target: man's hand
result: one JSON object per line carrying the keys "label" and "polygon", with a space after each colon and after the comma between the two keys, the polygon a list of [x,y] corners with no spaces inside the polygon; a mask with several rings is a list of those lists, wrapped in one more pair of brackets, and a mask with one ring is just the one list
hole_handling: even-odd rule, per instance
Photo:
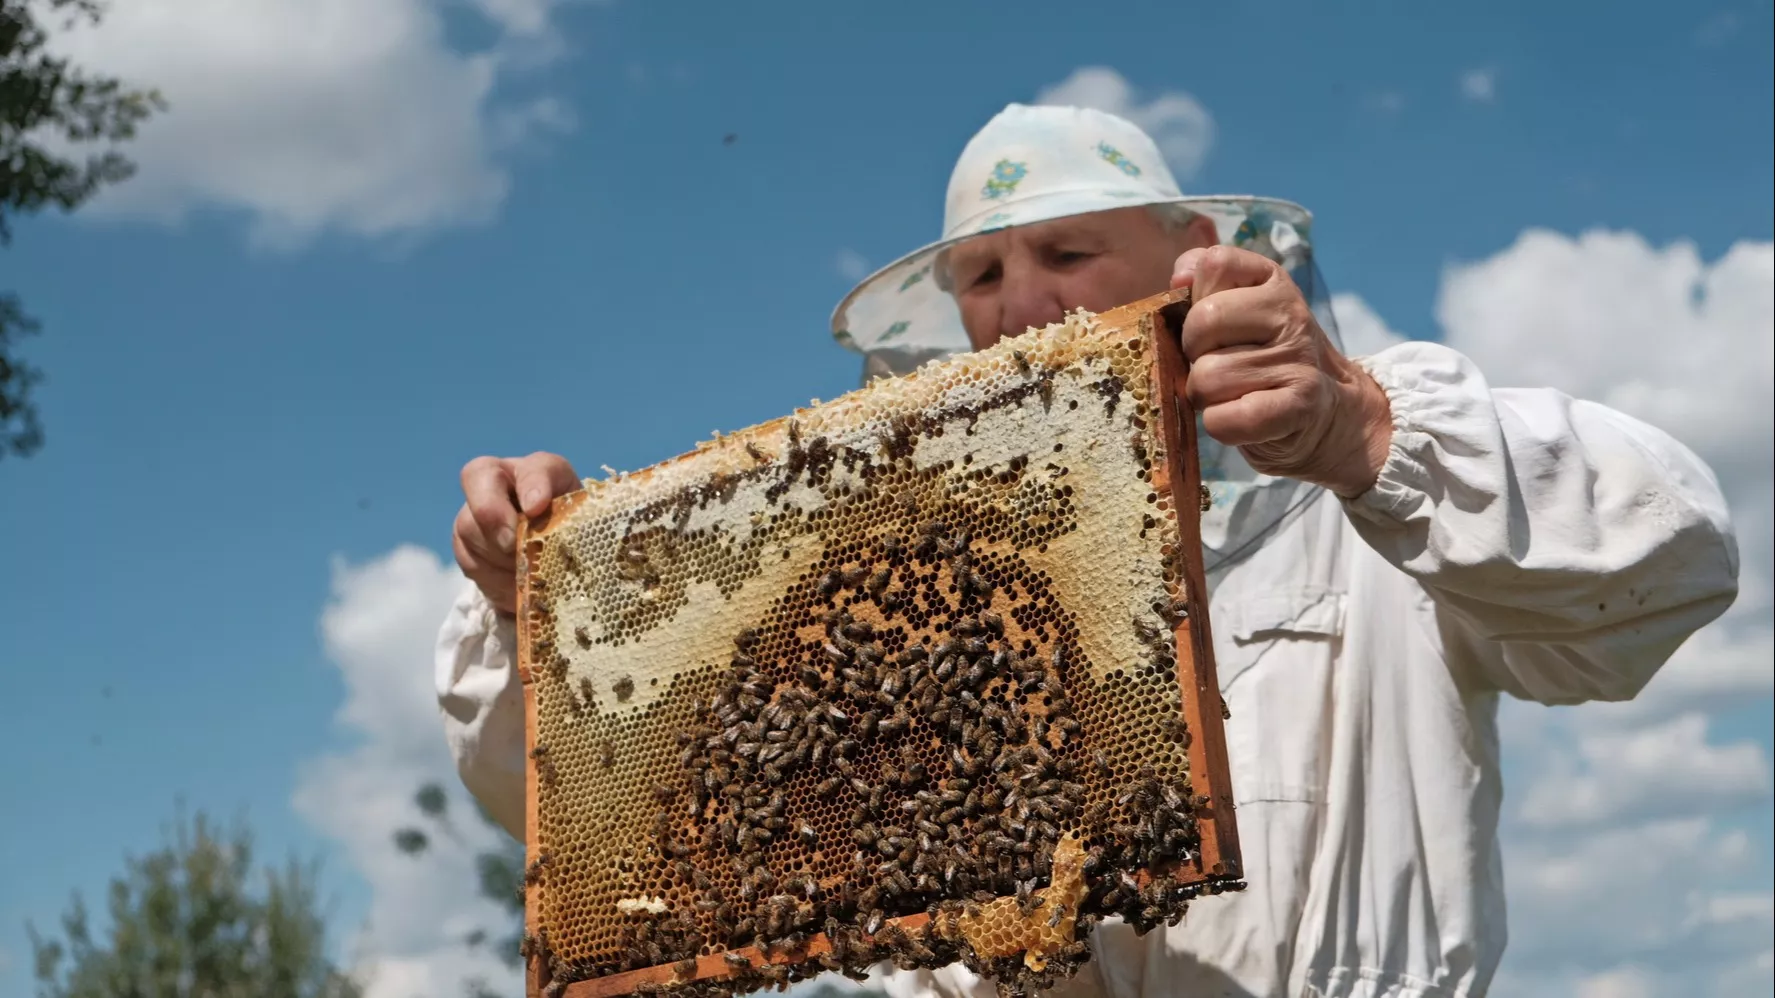
{"label": "man's hand", "polygon": [[453,548],[460,568],[478,587],[498,612],[509,616],[515,614],[516,582],[515,540],[520,514],[528,519],[544,512],[553,498],[576,490],[581,484],[571,465],[559,455],[537,452],[523,458],[479,457],[467,463],[460,475],[466,501],[456,517],[453,530]]}
{"label": "man's hand", "polygon": [[1175,263],[1172,287],[1193,287],[1192,303],[1182,330],[1182,350],[1191,364],[1184,390],[1212,438],[1239,449],[1249,464],[1260,473],[1308,481],[1350,499],[1368,490],[1377,479],[1392,438],[1390,406],[1383,390],[1365,371],[1339,353],[1317,323],[1300,291],[1281,266],[1255,253],[1224,246],[1186,251]]}

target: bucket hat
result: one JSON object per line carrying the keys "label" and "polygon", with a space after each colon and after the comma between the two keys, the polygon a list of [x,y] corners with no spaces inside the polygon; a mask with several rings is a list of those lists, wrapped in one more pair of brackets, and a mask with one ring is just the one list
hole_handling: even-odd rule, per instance
{"label": "bucket hat", "polygon": [[1284,266],[1302,289],[1329,334],[1336,338],[1335,325],[1313,262],[1310,212],[1286,200],[1240,195],[1184,196],[1153,140],[1131,121],[1093,108],[1012,104],[993,117],[965,146],[949,180],[941,237],[903,256],[865,278],[840,302],[831,318],[831,332],[838,342],[866,357],[865,377],[905,373],[929,360],[970,349],[958,307],[946,288],[942,269],[947,248],[982,233],[1081,214],[1140,205],[1174,205],[1213,220],[1221,242],[1259,252]]}

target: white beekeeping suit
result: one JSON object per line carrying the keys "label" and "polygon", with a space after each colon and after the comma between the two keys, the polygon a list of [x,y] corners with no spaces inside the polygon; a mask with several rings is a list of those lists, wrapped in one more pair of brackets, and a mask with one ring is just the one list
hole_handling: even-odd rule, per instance
{"label": "white beekeeping suit", "polygon": [[[1232,716],[1226,732],[1248,890],[1196,901],[1180,925],[1138,937],[1113,919],[1093,933],[1093,959],[1064,992],[1131,998],[1289,996],[1380,998],[1485,994],[1505,946],[1504,892],[1497,834],[1502,792],[1495,718],[1499,693],[1552,705],[1633,698],[1684,639],[1725,611],[1736,595],[1737,553],[1724,500],[1708,467],[1665,433],[1605,407],[1545,389],[1495,387],[1459,352],[1420,341],[1359,359],[1391,402],[1392,446],[1373,488],[1354,499],[1226,466],[1204,529],[1217,673]],[[1181,197],[1148,139],[1127,122],[1094,112],[1012,106],[969,144],[952,182],[946,237],[868,279],[840,310],[834,328],[885,371],[957,348],[958,329],[937,296],[910,302],[932,260],[948,244],[984,229],[1133,203],[1175,203],[1217,219],[1227,240],[1278,255],[1305,287],[1312,268],[1306,214],[1294,206],[1251,199]],[[436,679],[445,730],[465,783],[514,834],[522,834],[524,771],[521,694],[513,659],[514,627],[469,586],[439,632]],[[958,195],[1004,161],[1065,178],[1063,197],[1002,198],[987,217],[958,207]],[[896,996],[992,992],[963,968],[883,973],[881,984]],[[1084,148],[1115,169],[1098,177],[1066,157]]]}

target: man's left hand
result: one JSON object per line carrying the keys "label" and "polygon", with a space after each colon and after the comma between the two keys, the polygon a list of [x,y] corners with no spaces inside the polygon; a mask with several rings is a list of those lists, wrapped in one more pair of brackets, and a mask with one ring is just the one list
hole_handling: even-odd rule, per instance
{"label": "man's left hand", "polygon": [[1172,287],[1192,286],[1192,303],[1182,329],[1182,349],[1190,364],[1184,388],[1189,401],[1201,413],[1206,431],[1216,440],[1239,449],[1249,464],[1261,473],[1315,483],[1349,499],[1367,491],[1377,479],[1390,447],[1392,429],[1390,406],[1383,390],[1364,370],[1341,354],[1322,330],[1297,286],[1279,265],[1255,253],[1224,245],[1186,252],[1175,262]]}

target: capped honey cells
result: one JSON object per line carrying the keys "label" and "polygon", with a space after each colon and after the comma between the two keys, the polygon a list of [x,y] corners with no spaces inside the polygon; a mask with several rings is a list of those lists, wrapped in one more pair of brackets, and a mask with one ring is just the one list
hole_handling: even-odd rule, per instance
{"label": "capped honey cells", "polygon": [[1216,692],[1207,718],[1191,693],[1213,688],[1185,538],[1195,539],[1196,489],[1166,366],[1163,316],[1133,307],[1098,316],[1076,311],[1061,323],[706,443],[694,452],[639,472],[589,481],[524,532],[520,645],[530,737],[526,954],[536,992],[570,997],[654,991],[713,996],[780,986],[830,970],[858,978],[882,959],[908,969],[961,962],[1018,995],[1052,985],[1087,960],[1085,933],[1112,914],[1143,932],[1178,920],[1193,897],[1240,887]]}

